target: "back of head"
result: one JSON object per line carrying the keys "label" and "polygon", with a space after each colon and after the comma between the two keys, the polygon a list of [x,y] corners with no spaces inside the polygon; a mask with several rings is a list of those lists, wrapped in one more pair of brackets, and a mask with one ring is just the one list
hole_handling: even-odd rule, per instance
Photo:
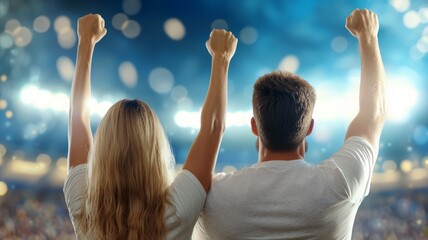
{"label": "back of head", "polygon": [[255,83],[252,102],[253,104],[253,112],[260,139],[264,147],[272,151],[276,151],[280,152],[285,151],[295,150],[302,142],[305,137],[310,125],[316,98],[315,90],[309,83],[293,73],[279,71],[275,71],[259,78]]}
{"label": "back of head", "polygon": [[168,189],[172,179],[172,165],[173,159],[168,141],[159,120],[147,104],[138,100],[121,100],[111,107],[99,125],[89,161],[87,192],[86,202],[80,223],[82,223],[82,235],[89,239],[162,239],[166,237],[165,214],[166,206],[169,201]]}

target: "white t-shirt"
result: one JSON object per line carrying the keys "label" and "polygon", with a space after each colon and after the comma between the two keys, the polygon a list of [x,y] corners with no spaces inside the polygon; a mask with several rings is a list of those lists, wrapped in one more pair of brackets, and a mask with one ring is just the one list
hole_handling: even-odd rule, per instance
{"label": "white t-shirt", "polygon": [[[173,207],[169,206],[167,208],[165,221],[168,229],[167,239],[191,239],[192,231],[202,209],[206,197],[206,193],[203,187],[196,177],[190,172],[186,170],[182,170],[176,177],[170,188]],[[64,191],[65,199],[74,228],[76,233],[76,226],[74,222],[74,218],[79,212],[85,200],[85,196],[83,190],[86,184],[87,178],[87,164],[82,164],[72,168],[65,180],[63,191]]]}
{"label": "white t-shirt", "polygon": [[194,232],[193,239],[351,239],[353,224],[360,203],[369,192],[371,178],[376,156],[370,144],[360,137],[352,137],[347,140],[342,148],[330,158],[317,165],[310,164],[301,159],[288,161],[281,160],[258,163],[250,167],[228,174],[219,174],[214,179],[203,210]]}

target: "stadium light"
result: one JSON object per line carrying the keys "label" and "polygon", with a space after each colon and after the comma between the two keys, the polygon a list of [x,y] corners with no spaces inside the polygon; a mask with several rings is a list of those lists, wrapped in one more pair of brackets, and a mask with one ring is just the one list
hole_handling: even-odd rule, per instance
{"label": "stadium light", "polygon": [[[34,85],[29,84],[24,86],[21,91],[20,96],[21,101],[25,104],[36,108],[42,110],[51,110],[57,112],[61,112],[68,113],[70,103],[70,99],[68,95],[64,93],[53,93],[47,90],[41,89]],[[108,101],[104,101],[98,102],[95,98],[91,98],[88,104],[91,111],[92,115],[96,114],[100,117],[103,117],[111,106],[112,106],[112,102]]]}
{"label": "stadium light", "polygon": [[[358,89],[357,85],[349,88],[341,93],[337,92],[337,89],[327,85],[316,86],[318,98],[314,113],[314,118],[318,121],[330,121],[334,120],[349,121],[354,117],[358,109]],[[412,108],[417,104],[419,94],[416,88],[409,82],[399,79],[389,79],[387,86],[386,93],[388,101],[388,120],[395,122],[405,122],[411,115]],[[23,86],[20,94],[20,98],[23,103],[34,107],[43,110],[49,109],[58,112],[68,112],[70,99],[68,95],[63,93],[54,93],[31,84]],[[200,111],[180,111],[175,114],[174,119],[177,126],[183,128],[200,129]],[[250,126],[250,120],[252,116],[252,110],[245,111],[227,112],[226,127],[237,127]],[[88,102],[92,115],[97,115],[102,118],[113,103],[109,101],[104,101],[98,102],[94,97]]]}
{"label": "stadium light", "polygon": [[[350,121],[358,111],[358,96],[359,92],[358,81],[352,86],[341,92],[335,87],[328,83],[323,85],[316,86],[318,97],[314,112],[314,120],[323,122],[336,121]],[[407,121],[413,108],[417,104],[418,98],[418,91],[412,84],[401,79],[392,78],[387,81],[386,92],[388,115],[388,120],[394,122],[402,122]],[[199,129],[200,125],[200,111],[180,111],[175,114],[175,122],[179,127],[186,128]],[[226,127],[235,127],[250,126],[250,120],[252,116],[252,110],[247,111],[227,112]]]}

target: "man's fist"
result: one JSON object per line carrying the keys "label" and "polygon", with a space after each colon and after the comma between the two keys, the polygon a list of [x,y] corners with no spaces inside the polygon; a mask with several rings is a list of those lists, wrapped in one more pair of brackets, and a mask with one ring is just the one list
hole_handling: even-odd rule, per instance
{"label": "man's fist", "polygon": [[89,14],[87,15],[82,17],[78,19],[78,35],[80,40],[88,40],[92,42],[92,43],[96,43],[106,34],[107,30],[106,31],[105,26],[104,19],[98,14]]}
{"label": "man's fist", "polygon": [[206,43],[206,46],[209,52],[212,56],[222,56],[226,58],[227,60],[231,60],[235,52],[237,44],[237,40],[231,32],[228,32],[224,30],[213,29],[211,33],[209,38]]}
{"label": "man's fist", "polygon": [[357,9],[355,9],[346,20],[346,27],[352,35],[358,38],[363,37],[377,36],[377,35],[379,28],[379,24],[377,15],[373,12],[369,11],[366,9],[361,10]]}

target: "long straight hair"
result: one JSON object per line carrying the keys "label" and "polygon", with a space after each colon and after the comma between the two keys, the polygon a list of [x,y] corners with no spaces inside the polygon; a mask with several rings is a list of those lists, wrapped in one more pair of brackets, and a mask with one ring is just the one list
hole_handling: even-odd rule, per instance
{"label": "long straight hair", "polygon": [[170,146],[160,122],[156,115],[147,104],[138,100],[121,100],[112,106],[102,120],[98,128],[88,162],[88,173],[85,203],[80,214],[76,219],[76,226],[78,237],[86,239],[165,239],[167,231],[165,220],[166,208],[169,203],[169,187],[172,181],[173,156],[171,152]]}

